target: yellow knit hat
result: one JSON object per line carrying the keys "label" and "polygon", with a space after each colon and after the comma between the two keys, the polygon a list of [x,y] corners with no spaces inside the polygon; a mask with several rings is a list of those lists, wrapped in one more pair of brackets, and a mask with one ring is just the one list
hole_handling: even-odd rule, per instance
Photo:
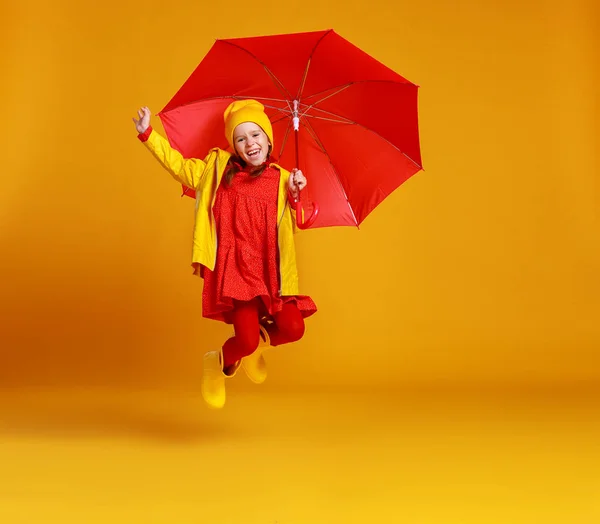
{"label": "yellow knit hat", "polygon": [[268,137],[271,146],[273,146],[273,134],[271,122],[264,111],[264,106],[255,100],[248,99],[235,101],[228,106],[224,113],[225,129],[225,135],[234,152],[233,134],[236,127],[241,123],[250,122],[257,124],[261,127]]}

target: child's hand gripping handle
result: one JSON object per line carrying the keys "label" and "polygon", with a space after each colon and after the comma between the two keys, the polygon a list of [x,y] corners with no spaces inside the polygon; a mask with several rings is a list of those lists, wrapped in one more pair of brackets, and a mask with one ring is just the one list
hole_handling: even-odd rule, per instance
{"label": "child's hand gripping handle", "polygon": [[[319,212],[319,206],[315,201],[313,204],[313,211],[308,220],[304,221],[304,211],[301,199],[301,192],[306,186],[307,182],[305,177],[299,169],[293,169],[290,178],[290,189],[293,196],[294,206],[296,210],[296,224],[299,229],[308,229],[315,221]],[[293,120],[295,148],[296,165],[299,165],[299,138],[300,120],[301,116],[300,111],[300,104],[298,100],[294,100],[293,105]]]}
{"label": "child's hand gripping handle", "polygon": [[319,213],[319,206],[315,201],[313,204],[313,210],[311,216],[305,221],[304,208],[302,204],[301,195],[302,190],[306,187],[307,183],[306,179],[300,170],[294,169],[291,174],[290,181],[290,189],[293,195],[293,204],[296,210],[296,222],[299,229],[308,229],[315,221]]}
{"label": "child's hand gripping handle", "polygon": [[302,230],[307,229],[312,226],[316,219],[319,213],[319,207],[318,203],[314,202],[313,205],[313,211],[310,217],[305,222],[304,217],[304,211],[301,199],[301,194],[299,191],[298,196],[295,200],[296,214],[296,219],[297,227]]}

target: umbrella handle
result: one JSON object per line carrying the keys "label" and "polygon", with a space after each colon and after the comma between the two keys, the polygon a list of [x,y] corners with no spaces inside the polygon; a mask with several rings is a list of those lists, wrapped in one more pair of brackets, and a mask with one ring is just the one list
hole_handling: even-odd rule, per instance
{"label": "umbrella handle", "polygon": [[318,203],[314,202],[313,205],[313,211],[311,215],[308,220],[304,221],[304,210],[299,196],[294,200],[296,212],[296,223],[298,228],[302,230],[307,229],[312,226],[318,216],[319,212],[319,207]]}
{"label": "umbrella handle", "polygon": [[[296,211],[296,223],[298,228],[303,230],[309,228],[315,221],[319,213],[319,205],[315,201],[313,204],[313,212],[308,220],[304,221],[304,210],[300,199],[301,191],[298,192],[298,197],[294,199],[294,203]],[[299,127],[300,123],[299,112],[299,104],[298,100],[294,100],[293,120],[295,140],[295,148],[296,166],[299,166]]]}

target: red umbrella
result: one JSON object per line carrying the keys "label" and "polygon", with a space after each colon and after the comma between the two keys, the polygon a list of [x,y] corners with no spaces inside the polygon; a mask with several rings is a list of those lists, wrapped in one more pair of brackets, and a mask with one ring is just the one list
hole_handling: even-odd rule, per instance
{"label": "red umbrella", "polygon": [[[217,40],[203,60],[159,115],[171,145],[187,158],[203,158],[211,147],[229,148],[224,135],[223,111],[233,100],[250,98],[261,102],[273,124],[274,140],[274,155],[283,167],[300,167],[309,182],[302,196],[303,201],[318,202],[320,210],[317,217],[313,211],[314,227],[359,225],[371,211],[406,180],[422,169],[418,129],[417,86],[382,64],[331,30],[314,32],[234,39]],[[184,194],[195,196],[192,190],[184,187]]]}

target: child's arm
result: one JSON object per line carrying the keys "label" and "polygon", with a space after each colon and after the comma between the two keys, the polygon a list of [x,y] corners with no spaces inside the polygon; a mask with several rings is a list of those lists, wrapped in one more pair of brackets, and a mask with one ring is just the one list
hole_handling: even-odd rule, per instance
{"label": "child's arm", "polygon": [[202,160],[196,159],[184,159],[182,155],[176,150],[172,148],[166,139],[153,129],[150,124],[150,111],[146,106],[138,111],[139,120],[133,119],[139,134],[138,137],[167,171],[180,183],[185,186],[193,189],[197,189],[205,170],[206,165]]}

